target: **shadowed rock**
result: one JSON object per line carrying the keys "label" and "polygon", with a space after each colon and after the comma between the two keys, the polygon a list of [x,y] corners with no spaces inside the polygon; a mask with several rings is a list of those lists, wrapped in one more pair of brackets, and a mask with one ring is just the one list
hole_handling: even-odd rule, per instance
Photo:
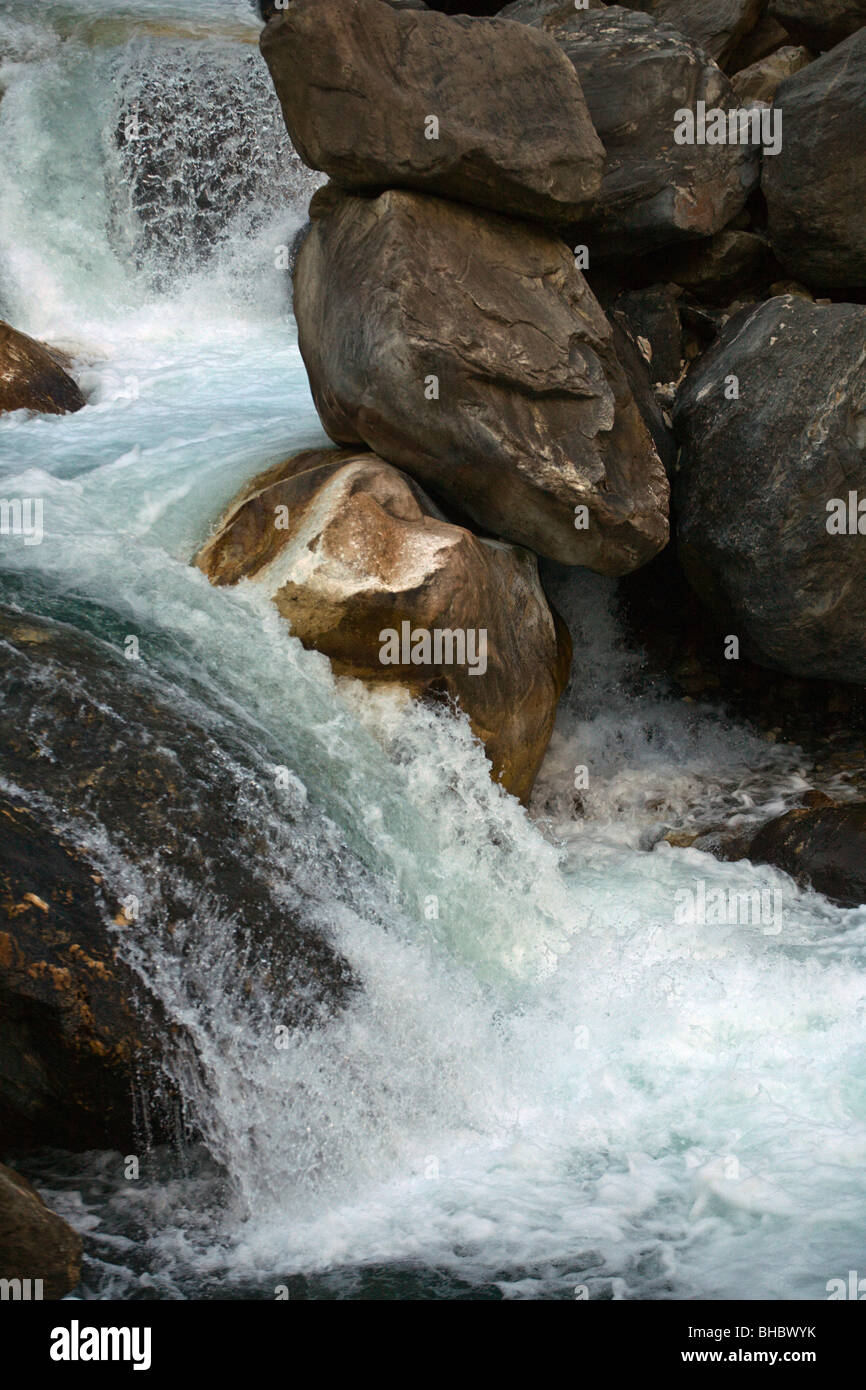
{"label": "shadowed rock", "polygon": [[767,202],[769,236],[777,256],[790,273],[812,285],[866,288],[866,139],[864,135],[866,104],[866,28],[783,82],[776,92],[775,106],[783,110],[783,137],[781,153],[763,161],[762,186]]}
{"label": "shadowed rock", "polygon": [[[856,682],[866,682],[866,550],[855,513],[853,534],[848,528],[851,491],[866,500],[866,306],[838,304],[823,306],[786,295],[735,315],[688,375],[675,405],[674,423],[682,448],[674,491],[680,554],[685,572],[696,591],[755,662],[797,675]],[[844,531],[838,529],[834,515],[843,510]]]}
{"label": "shadowed rock", "polygon": [[[557,702],[567,680],[571,651],[567,632],[549,609],[539,582],[536,558],[525,550],[477,537],[464,528],[450,524],[417,484],[373,454],[319,449],[296,456],[253,481],[235,503],[196,561],[214,584],[230,584],[248,576],[262,583],[303,644],[329,655],[335,672],[373,683],[399,684],[412,695],[454,700],[466,712],[491,761],[493,776],[509,791],[526,801],[551,735]],[[419,640],[411,660],[383,661],[387,631],[402,637],[405,624],[413,634],[433,634],[428,651]],[[436,649],[435,631],[446,634]]]}
{"label": "shadowed rock", "polygon": [[610,326],[563,242],[531,226],[416,194],[389,191],[375,200],[340,196],[330,187],[316,196],[311,207],[313,225],[295,264],[294,295],[299,341],[320,417],[337,444],[365,443],[487,531],[568,564],[581,564],[608,574],[623,574],[648,560],[667,540],[667,482],[616,355]]}
{"label": "shadowed rock", "polygon": [[415,189],[533,219],[568,224],[584,214],[600,185],[604,150],[592,126],[577,78],[553,41],[545,35],[495,20],[393,10],[378,0],[296,0],[283,17],[268,24],[260,44],[270,69],[292,141],[304,161],[349,189],[371,192],[392,187]]}
{"label": "shadowed rock", "polygon": [[747,858],[757,863],[768,863],[790,874],[801,887],[810,887],[844,907],[856,907],[866,902],[866,803],[796,808],[766,824],[753,835],[724,846],[717,853],[727,859]]}
{"label": "shadowed rock", "polygon": [[658,21],[668,23],[683,34],[722,66],[745,36],[753,30],[764,8],[765,0],[636,0],[624,7],[645,12]]}
{"label": "shadowed rock", "polygon": [[769,0],[768,13],[783,25],[790,35],[798,42],[818,52],[828,49],[841,42],[866,25],[866,0]]}

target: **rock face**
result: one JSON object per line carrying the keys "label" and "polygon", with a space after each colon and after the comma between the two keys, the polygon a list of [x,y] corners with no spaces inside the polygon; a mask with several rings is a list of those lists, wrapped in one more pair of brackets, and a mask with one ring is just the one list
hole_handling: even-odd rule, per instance
{"label": "rock face", "polygon": [[367,192],[396,187],[420,190],[531,219],[567,224],[583,216],[600,185],[604,150],[594,130],[576,76],[550,37],[495,20],[393,10],[379,0],[296,0],[282,17],[268,24],[261,41],[293,143],[305,162],[347,188]]}
{"label": "rock face", "polygon": [[699,48],[667,24],[657,24],[650,16],[615,6],[596,11],[571,11],[568,18],[559,19],[559,9],[544,12],[531,22],[554,36],[576,69],[592,120],[607,153],[601,190],[580,232],[594,258],[631,254],[693,236],[707,236],[723,228],[740,210],[759,177],[759,157],[753,146],[677,144],[675,112],[704,100],[707,108],[731,109],[737,105],[729,80]]}
{"label": "rock face", "polygon": [[80,1280],[82,1242],[80,1236],[64,1221],[47,1207],[37,1191],[21,1174],[0,1164],[0,1279],[30,1281],[30,1296],[35,1297],[34,1280],[42,1280],[41,1297],[51,1300],[59,1299],[76,1287]]}
{"label": "rock face", "polygon": [[768,11],[788,32],[796,41],[818,52],[828,49],[841,42],[866,25],[866,0],[769,0]]}
{"label": "rock face", "polygon": [[736,294],[767,285],[780,268],[771,253],[766,238],[751,232],[739,230],[725,230],[712,237],[659,252],[647,262],[660,277],[688,290],[700,301],[715,304],[725,304]]}
{"label": "rock face", "polygon": [[0,414],[20,409],[42,413],[57,414],[71,413],[82,409],[86,403],[77,385],[42,344],[24,334],[17,331],[0,319]]}
{"label": "rock face", "polygon": [[842,906],[855,907],[866,902],[866,803],[846,804],[793,809],[765,825],[744,845],[725,857],[747,857],[755,862],[771,864],[792,875],[801,886],[809,886]]}
{"label": "rock face", "polygon": [[739,102],[744,106],[760,101],[771,104],[782,81],[800,71],[814,59],[807,48],[786,45],[775,52],[736,73],[732,79],[732,86]]}
{"label": "rock face", "polygon": [[[866,580],[866,552],[855,514],[853,534],[848,533],[850,492],[866,499],[866,306],[838,304],[823,306],[785,295],[734,316],[687,377],[675,407],[674,423],[682,448],[674,494],[681,561],[691,584],[756,662],[794,675],[866,682],[866,629],[863,597]],[[844,507],[844,531],[839,534],[837,517]]]}
{"label": "rock face", "polygon": [[657,21],[666,22],[683,34],[721,65],[731,56],[741,39],[754,28],[764,7],[764,0],[637,0],[624,7],[649,13]]}
{"label": "rock face", "polygon": [[[126,1151],[148,1133],[144,1118],[163,1136],[171,1133],[174,1091],[163,1083],[160,1064],[167,1045],[183,1044],[183,1028],[161,1009],[133,965],[146,922],[147,961],[178,959],[182,972],[221,913],[234,922],[245,951],[250,995],[278,988],[281,1020],[302,1024],[339,1005],[352,983],[348,969],[305,918],[273,896],[260,866],[266,849],[267,800],[240,765],[229,728],[218,739],[175,709],[176,691],[163,689],[110,646],[62,625],[0,609],[0,779],[17,789],[0,800],[0,1131],[7,1146],[116,1147]],[[281,848],[282,877],[292,873],[292,849]],[[143,1114],[142,1096],[166,1098]],[[280,814],[291,827],[293,809],[281,799]],[[137,917],[129,904],[129,892],[141,901]]]}
{"label": "rock face", "polygon": [[866,140],[864,136],[864,111],[866,107],[866,28],[780,84],[774,104],[783,109],[783,137],[781,153],[763,162],[762,187],[767,201],[769,235],[778,258],[792,274],[810,284],[840,288],[866,286]]}
{"label": "rock face", "polygon": [[612,330],[563,242],[530,226],[415,194],[389,191],[375,200],[339,196],[326,188],[312,204],[313,226],[294,269],[294,302],[301,350],[324,427],[338,445],[367,444],[485,530],[567,564],[581,564],[608,574],[622,574],[648,560],[667,540],[667,482],[612,346]]}
{"label": "rock face", "polygon": [[[399,683],[415,696],[430,695],[459,702],[490,757],[494,776],[511,793],[526,801],[551,734],[557,702],[567,680],[571,654],[567,632],[550,611],[540,585],[535,557],[516,547],[481,538],[448,522],[411,479],[370,453],[318,449],[298,455],[253,481],[233,506],[196,561],[215,584],[231,584],[246,576],[262,583],[303,644],[329,655],[335,672],[375,683]],[[430,634],[430,647],[396,651],[384,635],[393,631],[402,643],[404,627],[417,637]],[[435,631],[446,633],[437,650]]]}
{"label": "rock face", "polygon": [[681,371],[683,355],[683,338],[679,305],[680,291],[677,285],[657,284],[644,289],[624,292],[617,297],[611,312],[613,318],[620,316],[634,340],[643,347],[651,382],[677,382]]}

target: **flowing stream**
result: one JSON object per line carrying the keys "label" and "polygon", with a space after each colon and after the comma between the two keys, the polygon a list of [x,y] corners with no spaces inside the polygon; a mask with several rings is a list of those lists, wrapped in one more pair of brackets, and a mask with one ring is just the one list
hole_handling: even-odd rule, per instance
{"label": "flowing stream", "polygon": [[[117,1153],[41,1154],[32,1169],[51,1202],[86,1234],[84,1298],[292,1297],[731,1298],[824,1299],[827,1280],[866,1268],[866,908],[843,912],[771,869],[728,863],[662,841],[664,831],[778,814],[807,783],[805,758],[694,704],[630,690],[641,657],[623,642],[614,584],[576,571],[553,586],[576,642],[573,678],[529,814],[495,788],[467,727],[442,711],[398,708],[333,679],[326,659],[303,650],[252,583],[215,591],[188,562],[242,482],[293,450],[325,443],[298,352],[283,257],[318,181],[294,156],[256,44],[259,26],[248,0],[3,0],[0,20],[0,317],[72,353],[89,404],[79,415],[0,418],[0,495],[44,498],[45,537],[41,546],[0,538],[0,599],[116,642],[139,635],[142,672],[218,741],[230,728],[238,778],[251,780],[268,875],[348,960],[361,986],[335,1016],[273,1045],[279,1018],[247,1007],[226,923],[210,912],[205,882],[189,916],[202,948],[181,973],[146,918],[120,947],[196,1044],[197,1066],[177,1069],[202,1142],[142,1154],[140,1179],[127,1182]],[[697,886],[781,894],[781,921],[713,926],[679,920],[678,895]],[[303,823],[290,847],[268,769],[288,766],[292,807]],[[120,887],[137,873],[105,826],[102,861]],[[588,768],[588,788],[574,793],[576,767]]]}

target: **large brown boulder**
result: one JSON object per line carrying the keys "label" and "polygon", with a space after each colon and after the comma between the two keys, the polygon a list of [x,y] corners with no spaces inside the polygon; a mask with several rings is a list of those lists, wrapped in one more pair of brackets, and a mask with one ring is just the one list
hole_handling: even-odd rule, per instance
{"label": "large brown boulder", "polygon": [[761,186],[767,200],[769,236],[777,257],[791,274],[813,286],[866,288],[866,139],[863,132],[866,108],[866,27],[781,83],[775,95],[775,106],[782,109],[784,130],[781,153],[764,160]]}
{"label": "large brown boulder", "polygon": [[390,191],[373,200],[338,195],[330,186],[316,195],[311,208],[313,224],[294,268],[294,304],[300,344],[317,408],[330,438],[342,445],[367,444],[483,529],[567,564],[579,564],[617,576],[646,562],[667,541],[667,480],[614,351],[611,328],[563,241],[537,228],[422,195]]}
{"label": "large brown boulder", "polygon": [[523,549],[479,537],[447,521],[415,482],[371,453],[315,449],[298,455],[254,480],[237,500],[198,557],[197,564],[215,584],[231,584],[246,576],[262,583],[303,644],[329,655],[335,672],[373,683],[399,684],[415,696],[432,695],[458,703],[491,759],[493,776],[511,793],[526,801],[551,734],[557,702],[567,680],[571,651],[567,632],[551,612],[541,588],[535,557]]}
{"label": "large brown boulder", "polygon": [[77,385],[45,346],[11,327],[7,322],[0,320],[0,414],[20,409],[49,414],[63,414],[80,410],[86,403]]}
{"label": "large brown boulder", "polygon": [[80,1236],[63,1220],[48,1208],[32,1184],[18,1172],[0,1164],[0,1280],[21,1281],[18,1285],[13,1284],[5,1297],[56,1300],[70,1292],[80,1281],[82,1242]]}
{"label": "large brown boulder", "polygon": [[703,50],[667,23],[658,23],[648,15],[617,6],[592,11],[568,10],[553,2],[528,21],[553,36],[575,67],[593,123],[607,151],[603,179],[591,216],[583,220],[581,239],[589,245],[592,260],[634,253],[694,236],[707,236],[723,228],[742,208],[759,178],[759,154],[753,146],[676,143],[677,110],[696,111],[698,102],[728,111],[738,105],[729,81]]}
{"label": "large brown boulder", "polygon": [[367,192],[392,187],[415,189],[533,219],[566,224],[583,215],[600,185],[604,150],[594,130],[575,73],[554,42],[544,34],[495,19],[452,17],[434,12],[396,11],[379,0],[296,0],[284,14],[270,22],[260,39],[293,143],[304,161],[348,188]]}

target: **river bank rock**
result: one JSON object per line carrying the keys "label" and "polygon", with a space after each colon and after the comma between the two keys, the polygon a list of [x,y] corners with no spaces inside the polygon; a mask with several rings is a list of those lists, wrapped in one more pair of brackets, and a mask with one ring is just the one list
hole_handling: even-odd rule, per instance
{"label": "river bank rock", "polygon": [[668,23],[684,35],[723,67],[742,39],[753,30],[764,8],[765,0],[636,0],[623,7],[649,13],[656,21]]}
{"label": "river bank rock", "polygon": [[866,902],[866,803],[856,802],[836,805],[817,805],[793,809],[764,825],[752,836],[722,847],[721,856],[727,859],[748,858],[754,862],[770,864],[791,875],[801,887],[810,887],[844,907],[856,907]]}
{"label": "river bank rock", "polygon": [[866,102],[866,27],[782,83],[776,92],[775,105],[783,110],[783,139],[780,153],[763,161],[762,190],[767,200],[769,236],[776,255],[790,273],[808,284],[838,288],[866,288],[866,219],[862,213],[866,199],[866,142],[863,131]]}
{"label": "river bank rock", "polygon": [[[9,1150],[39,1146],[121,1148],[174,1133],[176,1093],[163,1074],[163,1060],[178,1047],[194,1066],[194,1047],[184,1034],[182,1001],[172,1015],[148,985],[159,959],[182,980],[216,920],[233,922],[250,998],[278,996],[280,1022],[301,1027],[339,1005],[353,986],[348,968],[299,910],[288,909],[260,870],[267,847],[268,788],[259,788],[242,767],[231,726],[215,734],[190,719],[174,688],[159,681],[107,643],[60,624],[0,607],[0,778],[15,792],[4,792],[0,810],[0,1131]],[[281,876],[287,882],[301,851],[280,847]],[[296,814],[283,794],[279,804],[280,824],[290,829]]]}
{"label": "river bank rock", "polygon": [[813,56],[807,48],[787,45],[778,49],[772,54],[737,72],[732,78],[732,85],[740,105],[748,106],[758,102],[772,103],[782,81],[800,71],[813,61]]}
{"label": "river bank rock", "polygon": [[[567,681],[571,654],[569,635],[550,611],[539,581],[536,558],[523,549],[479,537],[449,522],[415,482],[371,453],[316,449],[294,457],[252,480],[197,558],[198,565],[215,584],[230,584],[249,576],[263,584],[301,642],[329,656],[335,673],[374,683],[399,684],[415,697],[428,696],[458,703],[491,759],[493,778],[525,802],[552,733],[557,702]],[[423,649],[423,634],[446,633],[441,651]],[[420,636],[414,655],[400,648],[405,630]],[[389,644],[388,633],[396,633],[399,645]]]}
{"label": "river bank rock", "polygon": [[850,528],[850,493],[866,496],[866,306],[819,305],[786,294],[735,315],[689,373],[677,399],[673,419],[682,450],[674,489],[680,558],[691,585],[754,661],[795,675],[866,683],[866,630],[863,601],[866,557],[855,508],[853,533]]}
{"label": "river bank rock", "polygon": [[396,11],[377,0],[296,0],[283,16],[267,24],[260,46],[271,73],[290,136],[303,161],[346,188],[366,192],[405,187],[532,219],[567,225],[583,215],[600,187],[604,149],[594,130],[575,73],[551,38],[534,30],[491,19],[446,16],[435,12]]}
{"label": "river bank rock", "polygon": [[78,386],[44,345],[16,330],[0,319],[0,414],[22,409],[39,413],[56,414],[72,413],[83,408],[86,402]]}
{"label": "river bank rock", "polygon": [[567,564],[582,564],[609,574],[622,574],[647,561],[667,540],[667,481],[613,348],[612,330],[564,243],[539,229],[419,194],[391,191],[375,199],[352,198],[326,187],[310,206],[314,224],[298,256],[294,279],[294,302],[300,346],[323,425],[336,444],[366,444],[485,530]]}
{"label": "river bank rock", "polygon": [[589,217],[582,219],[578,235],[589,247],[592,260],[636,254],[675,241],[719,232],[740,211],[759,178],[759,154],[752,146],[677,144],[675,113],[703,101],[707,108],[733,109],[737,104],[730,81],[699,47],[670,26],[637,11],[611,6],[597,11],[571,11],[562,19],[558,8],[543,12],[530,23],[553,35],[576,69],[592,121],[607,151],[602,184]]}
{"label": "river bank rock", "polygon": [[814,51],[821,52],[838,44],[866,25],[866,0],[769,0],[768,14],[777,20],[798,43],[806,45]]}
{"label": "river bank rock", "polygon": [[35,1298],[34,1281],[41,1281],[41,1297],[51,1300],[61,1299],[80,1283],[82,1239],[64,1220],[48,1208],[33,1185],[17,1171],[0,1164],[0,1280],[30,1281],[30,1296]]}

